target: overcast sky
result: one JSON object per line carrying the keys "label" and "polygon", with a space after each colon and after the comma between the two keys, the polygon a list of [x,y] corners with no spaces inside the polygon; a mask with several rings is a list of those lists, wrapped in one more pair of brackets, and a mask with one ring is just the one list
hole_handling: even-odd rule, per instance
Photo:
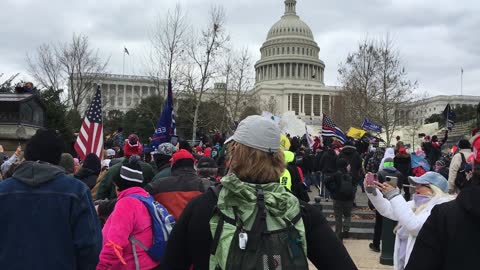
{"label": "overcast sky", "polygon": [[[431,95],[460,93],[460,69],[464,69],[463,94],[480,95],[480,1],[473,0],[297,0],[297,13],[311,28],[321,49],[320,57],[326,64],[325,82],[329,85],[338,85],[337,72],[339,63],[343,61],[348,53],[356,49],[359,41],[367,37],[380,37],[388,32],[393,38],[411,80],[418,80],[420,91],[426,91]],[[174,7],[177,1],[169,0],[86,0],[78,1],[48,0],[0,0],[0,74],[5,73],[0,81],[17,72],[21,73],[20,79],[30,79],[26,71],[25,56],[43,43],[67,42],[74,32],[88,35],[92,46],[98,48],[104,58],[110,57],[108,71],[115,73],[122,73],[123,45],[131,52],[126,59],[126,73],[140,75],[144,74],[144,56],[149,47],[149,33],[157,16],[165,14],[166,10]],[[259,57],[259,48],[265,40],[268,31],[284,12],[283,0],[180,0],[181,4],[187,12],[193,25],[204,25],[210,6],[220,4],[224,6],[227,16],[227,28],[232,40],[232,46],[236,48],[249,47],[255,62]]]}

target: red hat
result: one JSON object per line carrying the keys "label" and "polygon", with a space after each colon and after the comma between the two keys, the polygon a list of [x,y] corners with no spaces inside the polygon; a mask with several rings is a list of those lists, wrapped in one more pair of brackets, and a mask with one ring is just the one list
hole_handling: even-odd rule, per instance
{"label": "red hat", "polygon": [[172,165],[176,163],[178,161],[182,159],[191,159],[192,161],[196,161],[195,160],[192,154],[188,151],[184,149],[180,149],[179,151],[175,152],[170,160],[170,161]]}
{"label": "red hat", "polygon": [[131,134],[125,142],[124,147],[124,155],[127,159],[128,158],[133,155],[141,155],[143,150],[142,144],[140,143],[137,135],[133,134]]}
{"label": "red hat", "polygon": [[403,154],[406,153],[406,148],[402,147],[403,148],[399,148],[399,153]]}

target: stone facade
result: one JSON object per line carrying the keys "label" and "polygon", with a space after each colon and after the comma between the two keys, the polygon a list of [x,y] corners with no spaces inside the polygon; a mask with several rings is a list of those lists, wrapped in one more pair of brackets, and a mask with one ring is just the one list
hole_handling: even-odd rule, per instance
{"label": "stone facade", "polygon": [[403,126],[410,125],[421,125],[425,124],[425,120],[431,116],[435,114],[442,114],[447,104],[450,104],[453,110],[458,106],[463,105],[477,106],[480,101],[480,96],[452,95],[453,96],[440,95],[421,100],[413,103],[407,106],[403,110],[399,110],[397,116],[399,120],[399,124]]}
{"label": "stone facade", "polygon": [[[154,77],[146,76],[120,75],[114,74],[95,74],[95,79],[92,85],[92,92],[93,94],[98,84],[101,85],[103,109],[105,113],[112,110],[118,110],[125,112],[134,108],[138,105],[143,98],[153,95],[162,95],[166,94],[167,84],[167,80],[160,80]],[[80,111],[83,115],[91,101],[93,95],[89,95],[82,103],[80,107]]]}

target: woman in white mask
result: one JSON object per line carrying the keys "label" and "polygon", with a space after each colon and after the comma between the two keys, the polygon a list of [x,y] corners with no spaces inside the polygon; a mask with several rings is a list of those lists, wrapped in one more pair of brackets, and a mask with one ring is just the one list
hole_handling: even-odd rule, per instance
{"label": "woman in white mask", "polygon": [[411,201],[406,202],[399,189],[387,183],[370,182],[366,176],[364,184],[367,188],[367,195],[377,211],[383,216],[399,222],[395,230],[396,235],[394,251],[394,270],[403,270],[407,264],[418,234],[423,225],[429,216],[432,209],[435,205],[444,203],[454,198],[447,195],[448,189],[448,181],[441,175],[435,172],[428,172],[420,177],[409,177],[409,180],[415,189],[415,191]]}

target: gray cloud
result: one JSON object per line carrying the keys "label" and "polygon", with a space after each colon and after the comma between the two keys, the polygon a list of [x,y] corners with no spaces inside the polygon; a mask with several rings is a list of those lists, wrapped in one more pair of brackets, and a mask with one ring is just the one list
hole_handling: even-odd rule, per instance
{"label": "gray cloud", "polygon": [[[298,0],[297,12],[305,22],[309,24],[321,49],[321,57],[327,65],[325,78],[327,84],[337,84],[337,67],[351,50],[355,50],[359,41],[367,37],[378,38],[389,32],[393,38],[411,79],[419,81],[419,91],[427,91],[431,94],[458,94],[460,86],[460,68],[464,67],[464,94],[477,94],[480,83],[480,36],[478,32],[480,28],[480,3],[474,0],[457,1],[453,0],[340,0],[336,1],[316,0]],[[109,70],[120,74],[122,69],[123,46],[127,46],[131,54],[126,60],[126,72],[141,74],[144,69],[144,56],[149,47],[149,32],[157,17],[176,4],[173,0],[109,1],[63,1],[3,0],[0,5],[3,14],[0,18],[0,73],[12,74],[21,71],[23,78],[29,78],[24,63],[26,53],[31,53],[42,43],[68,42],[73,32],[87,34],[93,46],[99,49],[102,56],[110,59]],[[271,27],[283,14],[284,9],[282,0],[241,0],[231,1],[209,0],[180,0],[193,26],[200,26],[206,23],[208,9],[213,5],[224,5],[227,15],[227,28],[232,40],[232,45],[237,48],[247,47],[251,50],[254,61],[259,59],[259,49]]]}

